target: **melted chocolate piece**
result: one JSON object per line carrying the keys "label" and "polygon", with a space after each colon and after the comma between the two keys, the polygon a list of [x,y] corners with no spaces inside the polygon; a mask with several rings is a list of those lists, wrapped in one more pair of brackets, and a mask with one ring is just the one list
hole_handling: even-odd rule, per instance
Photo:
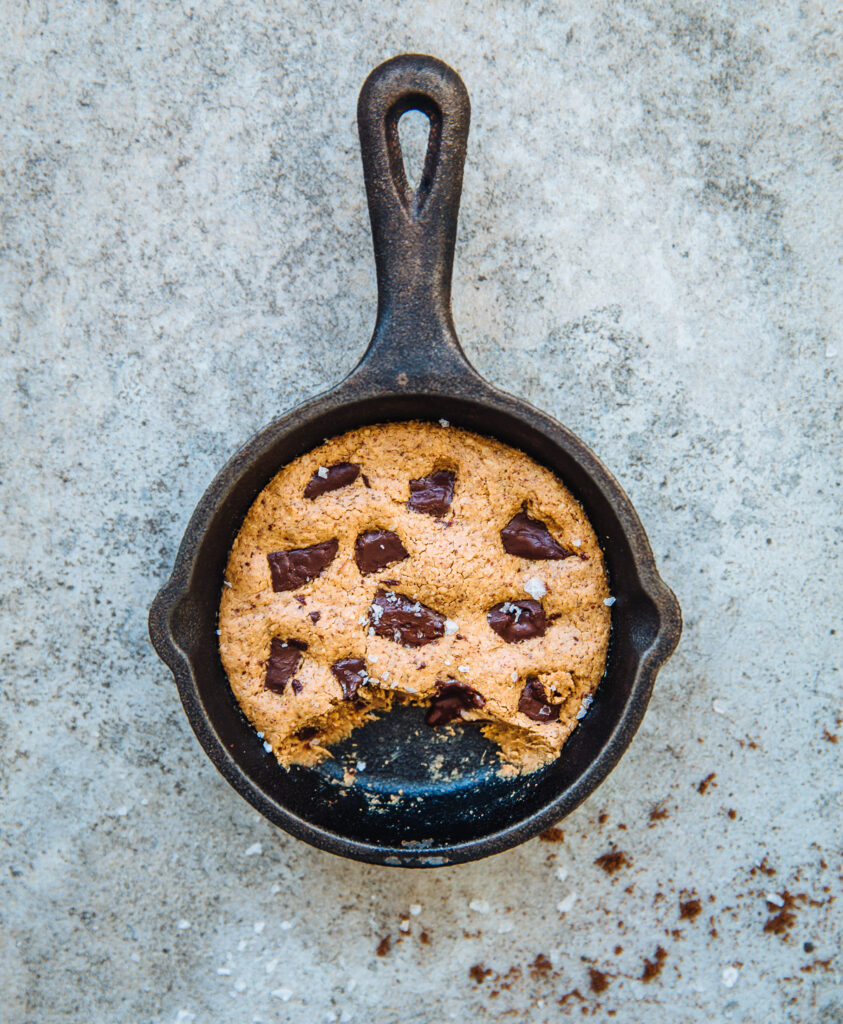
{"label": "melted chocolate piece", "polygon": [[341,686],[344,701],[351,699],[359,688],[368,678],[365,660],[358,658],[345,658],[336,662],[331,666],[331,670]]}
{"label": "melted chocolate piece", "polygon": [[307,644],[297,640],[283,641],[275,637],[271,642],[269,657],[267,661],[265,680],[265,689],[282,695],[286,686],[296,671],[301,660],[302,652],[307,649]]}
{"label": "melted chocolate piece", "polygon": [[338,539],[332,539],[304,548],[273,552],[266,555],[270,568],[273,591],[278,592],[294,590],[315,578],[331,563],[336,555],[338,547]]}
{"label": "melted chocolate piece", "polygon": [[466,683],[453,680],[448,680],[444,682],[436,681],[437,694],[434,698],[424,719],[428,725],[435,726],[460,718],[463,710],[483,707],[486,699],[478,692]]}
{"label": "melted chocolate piece", "polygon": [[559,717],[559,706],[548,703],[544,687],[536,677],[531,676],[527,678],[526,684],[519,699],[518,710],[526,715],[531,719],[538,722],[544,722],[557,721]]}
{"label": "melted chocolate piece", "polygon": [[409,556],[397,534],[387,530],[370,530],[362,533],[358,536],[355,545],[354,557],[360,572],[365,575],[371,574],[379,571],[391,564],[402,561]]}
{"label": "melted chocolate piece", "polygon": [[395,641],[409,647],[417,647],[431,642],[444,635],[446,617],[430,608],[403,595],[378,589],[369,610],[369,618],[375,633]]}
{"label": "melted chocolate piece", "polygon": [[294,694],[299,695],[303,690],[303,684],[297,679],[293,677],[291,684]]}
{"label": "melted chocolate piece", "polygon": [[487,618],[492,629],[508,643],[516,643],[535,637],[544,636],[547,625],[542,605],[536,600],[503,601],[495,605],[488,611]]}
{"label": "melted chocolate piece", "polygon": [[454,493],[455,474],[447,470],[438,470],[426,477],[410,480],[410,496],[408,502],[408,508],[413,511],[440,517],[444,515],[450,507]]}
{"label": "melted chocolate piece", "polygon": [[321,611],[316,610],[309,613],[309,617],[314,624],[318,622],[321,617]]}
{"label": "melted chocolate piece", "polygon": [[308,741],[317,735],[318,729],[314,727],[306,726],[301,729],[295,734],[297,738],[303,741]]}
{"label": "melted chocolate piece", "polygon": [[305,488],[304,497],[312,500],[323,494],[346,486],[354,482],[360,472],[360,465],[343,462],[327,468],[326,475],[320,475],[319,471],[315,472]]}
{"label": "melted chocolate piece", "polygon": [[520,557],[535,560],[558,560],[571,557],[574,553],[564,548],[553,538],[544,522],[529,518],[525,510],[514,516],[500,532],[503,547],[507,553]]}

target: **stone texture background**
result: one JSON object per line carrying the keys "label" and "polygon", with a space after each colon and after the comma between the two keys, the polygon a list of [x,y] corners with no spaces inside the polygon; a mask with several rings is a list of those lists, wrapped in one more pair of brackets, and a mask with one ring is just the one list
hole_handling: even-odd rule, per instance
{"label": "stone texture background", "polygon": [[[375,3],[36,1],[2,5],[2,504],[3,526],[0,889],[0,1020],[28,1024],[521,1021],[839,1022],[841,746],[838,628],[839,437],[841,172],[841,23],[832,6],[813,2]],[[557,416],[594,447],[631,493],[686,616],[682,647],[660,676],[647,719],[618,770],[563,826],[563,841],[536,841],[487,861],[431,873],[378,869],[323,855],[273,829],[228,788],[193,739],[170,676],[149,647],[145,617],[198,497],[217,469],[261,424],[343,376],[362,352],[373,322],[375,287],[354,120],[357,91],[371,66],[406,49],[436,53],[466,79],[474,109],[455,277],[454,311],[467,354],[485,376]],[[614,848],[626,856],[612,875],[594,861]]]}

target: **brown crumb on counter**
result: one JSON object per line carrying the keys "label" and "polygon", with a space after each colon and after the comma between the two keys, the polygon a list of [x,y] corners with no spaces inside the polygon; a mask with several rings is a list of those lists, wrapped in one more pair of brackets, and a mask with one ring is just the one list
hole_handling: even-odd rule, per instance
{"label": "brown crumb on counter", "polygon": [[561,828],[555,827],[550,827],[542,832],[539,836],[540,841],[558,843],[564,841],[564,832]]}
{"label": "brown crumb on counter", "polygon": [[658,946],[655,952],[653,960],[645,959],[640,980],[647,982],[658,976],[661,972],[668,955],[664,947]]}
{"label": "brown crumb on counter", "polygon": [[702,796],[706,793],[716,776],[716,772],[712,772],[702,780],[697,786],[697,790]]}
{"label": "brown crumb on counter", "polygon": [[596,858],[594,863],[603,869],[606,873],[610,875],[614,874],[623,868],[630,866],[631,860],[624,851],[614,850],[606,853]]}

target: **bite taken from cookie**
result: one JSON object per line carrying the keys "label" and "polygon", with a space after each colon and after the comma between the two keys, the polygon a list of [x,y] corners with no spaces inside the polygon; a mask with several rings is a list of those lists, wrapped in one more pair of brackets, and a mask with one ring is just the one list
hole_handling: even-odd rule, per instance
{"label": "bite taken from cookie", "polygon": [[452,729],[476,722],[499,749],[503,773],[530,772],[555,759],[590,704],[605,668],[610,629],[610,598],[601,549],[583,509],[559,479],[514,447],[448,425],[416,421],[362,427],[330,440],[281,469],[252,504],[230,552],[219,612],[220,657],[242,710],[281,765],[313,765],[330,755],[330,748],[368,720],[399,703],[425,705],[428,727]]}

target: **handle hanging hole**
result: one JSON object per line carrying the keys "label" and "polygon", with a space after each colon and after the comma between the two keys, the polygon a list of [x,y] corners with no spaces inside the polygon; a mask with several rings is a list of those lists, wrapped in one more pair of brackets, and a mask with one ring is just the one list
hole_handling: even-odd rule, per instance
{"label": "handle hanging hole", "polygon": [[[385,126],[385,138],[390,171],[398,194],[411,217],[415,219],[419,216],[433,187],[438,168],[443,118],[442,111],[427,95],[410,93],[401,97],[386,115]],[[401,137],[399,137],[399,121],[401,125]]]}
{"label": "handle hanging hole", "polygon": [[409,188],[416,193],[425,191],[429,184],[423,178],[429,142],[430,128],[430,117],[420,110],[410,109],[401,116],[398,123],[398,132],[405,177]]}

